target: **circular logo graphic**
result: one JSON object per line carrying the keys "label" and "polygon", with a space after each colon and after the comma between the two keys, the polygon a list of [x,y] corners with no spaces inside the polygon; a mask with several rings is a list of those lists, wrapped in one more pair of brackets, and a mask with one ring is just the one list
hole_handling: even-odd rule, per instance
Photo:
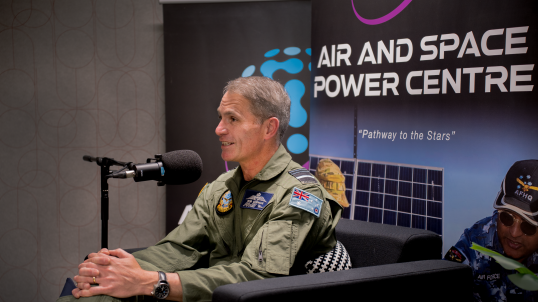
{"label": "circular logo graphic", "polygon": [[[280,49],[273,49],[266,52],[263,57],[271,58],[260,65],[259,70],[263,76],[273,79],[273,75],[277,70],[282,70],[290,74],[297,74],[304,69],[305,63],[294,56],[300,54],[302,50],[297,47],[288,47],[283,50],[284,55],[290,57],[283,61],[278,61],[272,58],[280,53]],[[290,97],[291,102],[289,127],[294,128],[299,128],[306,124],[308,117],[308,113],[301,104],[301,100],[305,94],[306,90],[304,83],[297,79],[292,79],[283,84]],[[288,151],[295,154],[300,154],[306,151],[308,147],[308,140],[303,134],[297,133],[293,133],[293,129],[288,129],[288,133],[292,133],[285,144]],[[242,77],[248,77],[253,75],[256,71],[256,65],[250,65],[242,72]],[[304,51],[311,57],[311,49],[309,48]],[[311,71],[311,63],[308,61],[308,70]]]}

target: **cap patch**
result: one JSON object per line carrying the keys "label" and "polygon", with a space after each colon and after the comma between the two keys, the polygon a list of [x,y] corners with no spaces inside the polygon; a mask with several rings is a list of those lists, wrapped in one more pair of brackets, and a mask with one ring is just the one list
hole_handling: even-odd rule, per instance
{"label": "cap patch", "polygon": [[230,213],[233,209],[233,203],[232,196],[230,190],[227,190],[221,197],[216,207],[216,213],[221,216]]}
{"label": "cap patch", "polygon": [[240,206],[241,208],[257,210],[263,210],[265,207],[269,202],[274,194],[265,192],[261,192],[253,190],[246,190],[242,201]]}
{"label": "cap patch", "polygon": [[303,184],[316,184],[317,182],[316,178],[306,169],[304,168],[300,168],[298,169],[292,170],[288,172],[291,175],[297,179]]}
{"label": "cap patch", "polygon": [[461,263],[466,260],[465,256],[462,254],[461,254],[459,250],[453,246],[445,255],[444,259],[456,262]]}
{"label": "cap patch", "polygon": [[516,186],[516,187],[524,192],[528,192],[530,190],[538,191],[538,187],[534,186],[531,185],[533,184],[530,180],[531,176],[529,175],[528,174],[526,178],[528,181],[524,181],[525,179],[523,176],[521,176],[515,180],[520,184]]}
{"label": "cap patch", "polygon": [[293,189],[291,198],[289,204],[294,207],[298,208],[313,214],[317,217],[319,217],[322,204],[322,200],[316,196],[298,188],[294,187]]}

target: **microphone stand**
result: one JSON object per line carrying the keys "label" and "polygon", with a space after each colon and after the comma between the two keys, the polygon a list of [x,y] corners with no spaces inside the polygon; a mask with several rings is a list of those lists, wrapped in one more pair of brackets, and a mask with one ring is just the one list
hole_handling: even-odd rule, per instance
{"label": "microphone stand", "polygon": [[100,168],[101,174],[101,224],[102,228],[101,241],[101,248],[108,248],[108,231],[109,209],[109,198],[108,189],[109,189],[107,180],[108,180],[110,174],[115,171],[110,171],[110,166],[116,165],[117,166],[122,166],[131,168],[131,163],[117,161],[111,158],[103,157],[92,157],[87,155],[83,155],[83,160],[90,162],[96,162],[96,164],[102,168]]}

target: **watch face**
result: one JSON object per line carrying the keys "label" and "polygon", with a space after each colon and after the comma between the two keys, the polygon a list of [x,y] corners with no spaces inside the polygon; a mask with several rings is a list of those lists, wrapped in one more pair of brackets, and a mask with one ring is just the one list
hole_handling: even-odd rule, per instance
{"label": "watch face", "polygon": [[154,296],[159,299],[165,299],[169,294],[169,288],[168,284],[160,284],[159,286],[154,289]]}

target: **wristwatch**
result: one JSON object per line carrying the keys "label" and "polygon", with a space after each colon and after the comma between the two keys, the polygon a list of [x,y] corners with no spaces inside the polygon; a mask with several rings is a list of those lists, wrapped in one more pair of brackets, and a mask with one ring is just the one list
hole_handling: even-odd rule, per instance
{"label": "wristwatch", "polygon": [[152,295],[158,299],[166,299],[168,296],[170,292],[170,288],[166,278],[166,274],[160,271],[158,273],[159,277],[159,281],[154,285],[154,289],[151,293]]}

